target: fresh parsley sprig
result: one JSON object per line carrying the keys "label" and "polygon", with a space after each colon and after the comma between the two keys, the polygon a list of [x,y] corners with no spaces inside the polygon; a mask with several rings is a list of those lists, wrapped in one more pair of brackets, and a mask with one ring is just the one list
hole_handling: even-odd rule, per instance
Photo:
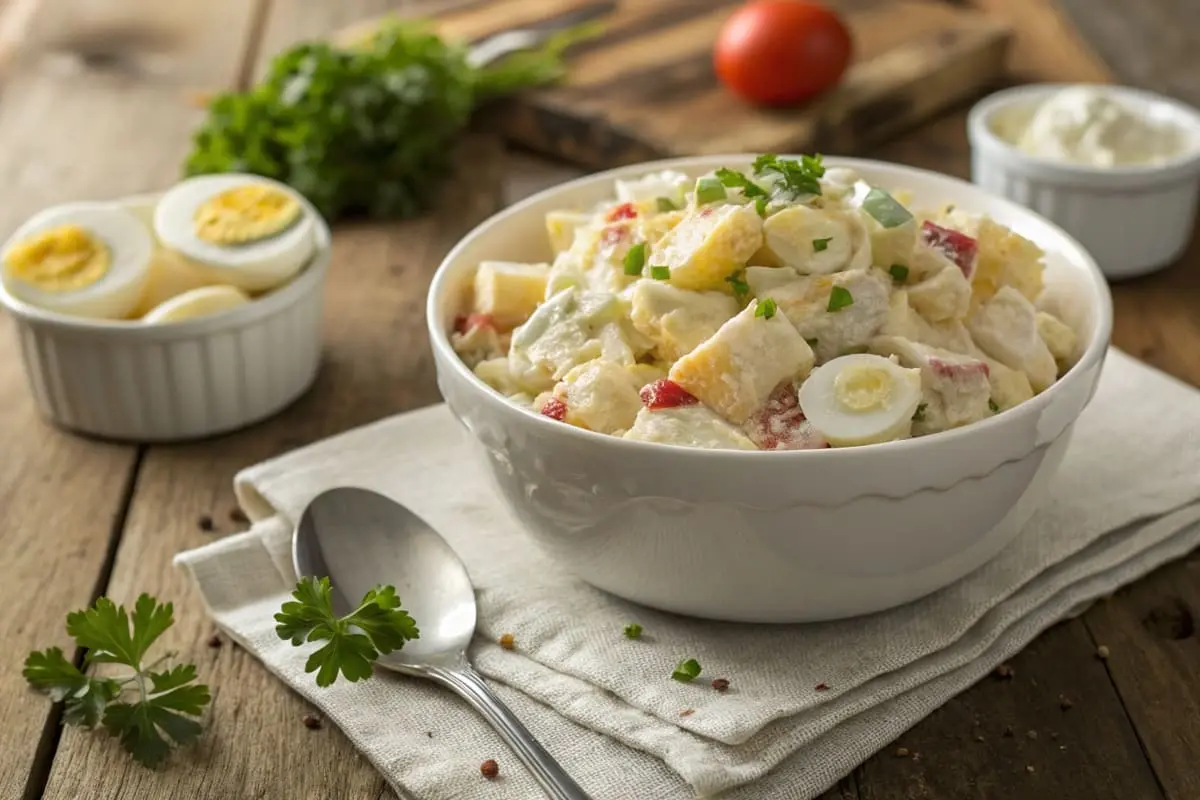
{"label": "fresh parsley sprig", "polygon": [[316,684],[322,687],[333,685],[339,673],[352,683],[372,675],[372,666],[379,656],[401,649],[406,642],[419,638],[419,630],[413,619],[402,607],[394,587],[380,585],[369,590],[357,608],[345,616],[337,616],[333,610],[332,587],[328,578],[305,577],[298,582],[292,594],[293,600],[284,603],[275,617],[277,636],[298,646],[308,642],[325,641],[324,645],[310,655],[305,666],[305,672],[316,672]]}
{"label": "fresh parsley sprig", "polygon": [[64,702],[63,723],[90,729],[101,723],[141,765],[154,769],[169,755],[172,745],[186,745],[196,740],[202,731],[197,719],[212,698],[207,686],[196,682],[197,672],[193,664],[182,664],[159,671],[158,667],[176,654],[169,653],[146,665],[145,655],[158,638],[173,624],[173,607],[143,593],[137,600],[132,614],[106,597],[98,598],[91,608],[68,614],[66,628],[79,647],[86,649],[84,664],[110,663],[127,667],[131,673],[109,677],[96,677],[81,671],[57,646],[28,654],[22,673],[32,687],[48,694],[54,702]]}
{"label": "fresh parsley sprig", "polygon": [[756,176],[760,177],[771,174],[778,175],[782,185],[794,199],[805,195],[821,195],[822,191],[819,180],[826,173],[820,155],[803,155],[799,160],[782,158],[774,154],[763,154],[756,158],[753,165],[753,170]]}

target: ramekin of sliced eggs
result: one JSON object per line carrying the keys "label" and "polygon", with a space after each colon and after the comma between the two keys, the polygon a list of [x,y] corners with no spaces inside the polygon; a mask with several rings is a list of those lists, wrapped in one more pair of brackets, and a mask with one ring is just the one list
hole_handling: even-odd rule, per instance
{"label": "ramekin of sliced eggs", "polygon": [[18,228],[5,244],[0,258],[0,302],[15,320],[30,385],[40,411],[55,424],[82,433],[120,440],[165,441],[199,438],[239,428],[279,411],[311,385],[319,365],[322,289],[329,262],[330,236],[326,223],[304,198],[286,185],[254,175],[222,174],[188,178],[159,195],[132,197],[110,202],[75,202],[42,210]]}

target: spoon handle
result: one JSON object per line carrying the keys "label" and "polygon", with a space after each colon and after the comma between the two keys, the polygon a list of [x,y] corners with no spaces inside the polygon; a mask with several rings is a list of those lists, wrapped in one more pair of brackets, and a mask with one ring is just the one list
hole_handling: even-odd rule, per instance
{"label": "spoon handle", "polygon": [[452,669],[433,669],[428,676],[460,695],[485,718],[530,771],[551,800],[590,800],[589,796],[565,771],[493,692],[473,669],[468,667]]}

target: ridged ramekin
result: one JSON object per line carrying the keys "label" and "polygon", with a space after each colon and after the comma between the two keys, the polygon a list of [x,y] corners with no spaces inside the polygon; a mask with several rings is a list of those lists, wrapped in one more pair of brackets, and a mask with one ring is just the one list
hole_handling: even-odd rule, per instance
{"label": "ridged ramekin", "polygon": [[1160,164],[1140,166],[1092,167],[1055,161],[1028,155],[1000,136],[995,128],[1002,115],[1031,113],[1035,107],[1069,85],[1059,84],[1033,84],[1000,91],[981,100],[969,113],[968,132],[972,154],[972,179],[975,184],[1034,210],[1058,224],[1089,250],[1108,279],[1123,279],[1147,274],[1174,262],[1190,242],[1200,194],[1200,111],[1167,97],[1127,87],[1103,85],[1094,88],[1148,116],[1178,124],[1192,145],[1177,157]]}
{"label": "ridged ramekin", "polygon": [[[311,262],[285,286],[226,313],[179,322],[156,325],[78,318],[47,311],[17,299],[0,286],[0,302],[15,323],[17,340],[32,394],[41,413],[52,423],[72,431],[108,439],[142,442],[184,441],[229,432],[273,415],[303,394],[314,380],[320,363],[323,287],[330,260],[331,239],[328,227],[311,206],[307,209],[316,218],[316,248]],[[139,214],[154,197],[141,196],[117,201]]]}

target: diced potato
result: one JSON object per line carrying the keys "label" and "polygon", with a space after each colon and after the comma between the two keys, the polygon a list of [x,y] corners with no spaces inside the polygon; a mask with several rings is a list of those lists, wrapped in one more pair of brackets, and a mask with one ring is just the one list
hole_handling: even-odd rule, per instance
{"label": "diced potato", "polygon": [[988,402],[991,395],[988,365],[983,361],[973,357],[944,350],[899,337],[876,337],[870,344],[870,352],[880,355],[897,357],[902,367],[919,369],[921,373],[922,401],[925,406],[920,415],[913,420],[913,435],[923,435],[966,425],[984,418],[990,414]]}
{"label": "diced potato", "polygon": [[[879,270],[848,270],[827,276],[804,277],[759,295],[771,297],[813,349],[819,364],[866,346],[888,319],[892,278]],[[830,311],[830,302],[835,291],[849,295],[850,304]]]}
{"label": "diced potato", "polygon": [[770,216],[763,224],[764,245],[756,255],[764,264],[788,266],[802,274],[828,274],[846,268],[864,268],[870,266],[870,242],[864,227],[850,215],[837,211],[819,210],[799,205],[786,208]]}
{"label": "diced potato", "polygon": [[651,410],[644,408],[639,412],[631,429],[623,437],[632,440],[713,449],[758,450],[756,446],[742,431],[702,405]]}
{"label": "diced potato", "polygon": [[971,285],[957,265],[949,264],[947,267],[922,281],[907,287],[908,300],[912,308],[928,320],[934,322],[943,322],[965,318],[969,310],[971,298]]}
{"label": "diced potato", "polygon": [[962,354],[972,354],[975,347],[964,324],[959,319],[936,323],[930,322],[915,311],[909,303],[909,294],[907,290],[897,290],[891,294],[887,319],[879,331],[879,336],[890,336],[906,338],[919,343]]}
{"label": "diced potato", "polygon": [[568,251],[558,254],[548,272],[544,299],[548,300],[566,289],[573,287],[582,287],[586,285],[583,267],[578,258],[572,252]]}
{"label": "diced potato", "polygon": [[662,239],[649,263],[670,267],[670,284],[680,288],[699,291],[710,290],[727,292],[731,289],[725,279],[736,270],[740,269],[762,244],[762,220],[752,206],[727,204],[705,207],[692,212]]}
{"label": "diced potato", "polygon": [[986,302],[973,311],[967,321],[967,326],[976,344],[988,355],[1009,367],[1024,372],[1035,392],[1041,392],[1054,382],[1057,376],[1057,366],[1053,356],[1038,332],[1036,310],[1026,297],[1012,286],[1003,286]]}
{"label": "diced potato", "polygon": [[812,350],[784,315],[777,311],[772,317],[756,316],[757,304],[752,304],[728,321],[710,338],[675,363],[668,374],[670,378],[728,420],[740,425],[765,404],[772,391],[783,381],[807,374],[814,362]]}
{"label": "diced potato", "polygon": [[972,236],[978,240],[978,254],[975,271],[971,278],[974,306],[989,300],[1002,286],[1011,286],[1032,302],[1038,298],[1044,286],[1042,259],[1045,253],[1033,242],[986,217],[979,216],[956,210],[947,214],[939,223]]}
{"label": "diced potato", "polygon": [[1054,316],[1046,312],[1039,311],[1036,316],[1037,328],[1039,335],[1055,359],[1061,373],[1066,371],[1074,363],[1078,342],[1078,338],[1074,330]]}
{"label": "diced potato", "polygon": [[526,322],[514,331],[509,352],[509,369],[517,383],[532,393],[550,388],[574,366],[602,356],[631,366],[635,357],[623,336],[619,320],[622,307],[615,295],[582,291],[572,288],[563,291],[538,307]]}
{"label": "diced potato", "polygon": [[598,359],[577,366],[570,370],[554,389],[554,394],[566,404],[566,422],[601,433],[614,434],[628,430],[642,407],[634,377],[626,368],[614,362]]}
{"label": "diced potato", "polygon": [[591,215],[581,212],[556,210],[548,213],[545,219],[546,228],[551,247],[556,254],[567,250],[572,246],[578,230],[588,225],[593,219]]}
{"label": "diced potato", "polygon": [[713,335],[724,323],[738,312],[738,304],[733,297],[716,292],[693,292],[682,290],[661,281],[641,280],[631,290],[631,318],[634,328],[654,342],[660,359],[673,363]]}
{"label": "diced potato", "polygon": [[1035,395],[1029,380],[1025,373],[1011,368],[987,356],[980,351],[975,354],[989,365],[989,380],[991,388],[991,398],[1000,411],[1006,410],[1030,399]]}
{"label": "diced potato", "polygon": [[637,179],[615,181],[615,193],[619,202],[631,202],[639,204],[652,203],[661,197],[669,200],[677,206],[683,206],[685,191],[691,182],[687,175],[676,171],[668,170],[649,174]]}
{"label": "diced potato", "polygon": [[627,368],[635,385],[639,390],[643,387],[656,381],[667,377],[667,369],[655,364],[649,364],[639,363]]}
{"label": "diced potato", "polygon": [[499,329],[508,330],[523,322],[537,307],[544,297],[549,273],[549,264],[527,264],[493,261],[484,261],[479,266],[474,277],[474,304],[476,312],[490,315]]}
{"label": "diced potato", "polygon": [[744,279],[755,297],[762,297],[769,294],[778,287],[787,285],[798,280],[801,276],[795,270],[787,267],[765,266],[752,266],[745,269]]}
{"label": "diced potato", "polygon": [[474,371],[477,376],[487,384],[501,393],[509,396],[522,393],[524,389],[514,378],[509,369],[509,361],[507,357],[502,356],[482,361],[475,366]]}

